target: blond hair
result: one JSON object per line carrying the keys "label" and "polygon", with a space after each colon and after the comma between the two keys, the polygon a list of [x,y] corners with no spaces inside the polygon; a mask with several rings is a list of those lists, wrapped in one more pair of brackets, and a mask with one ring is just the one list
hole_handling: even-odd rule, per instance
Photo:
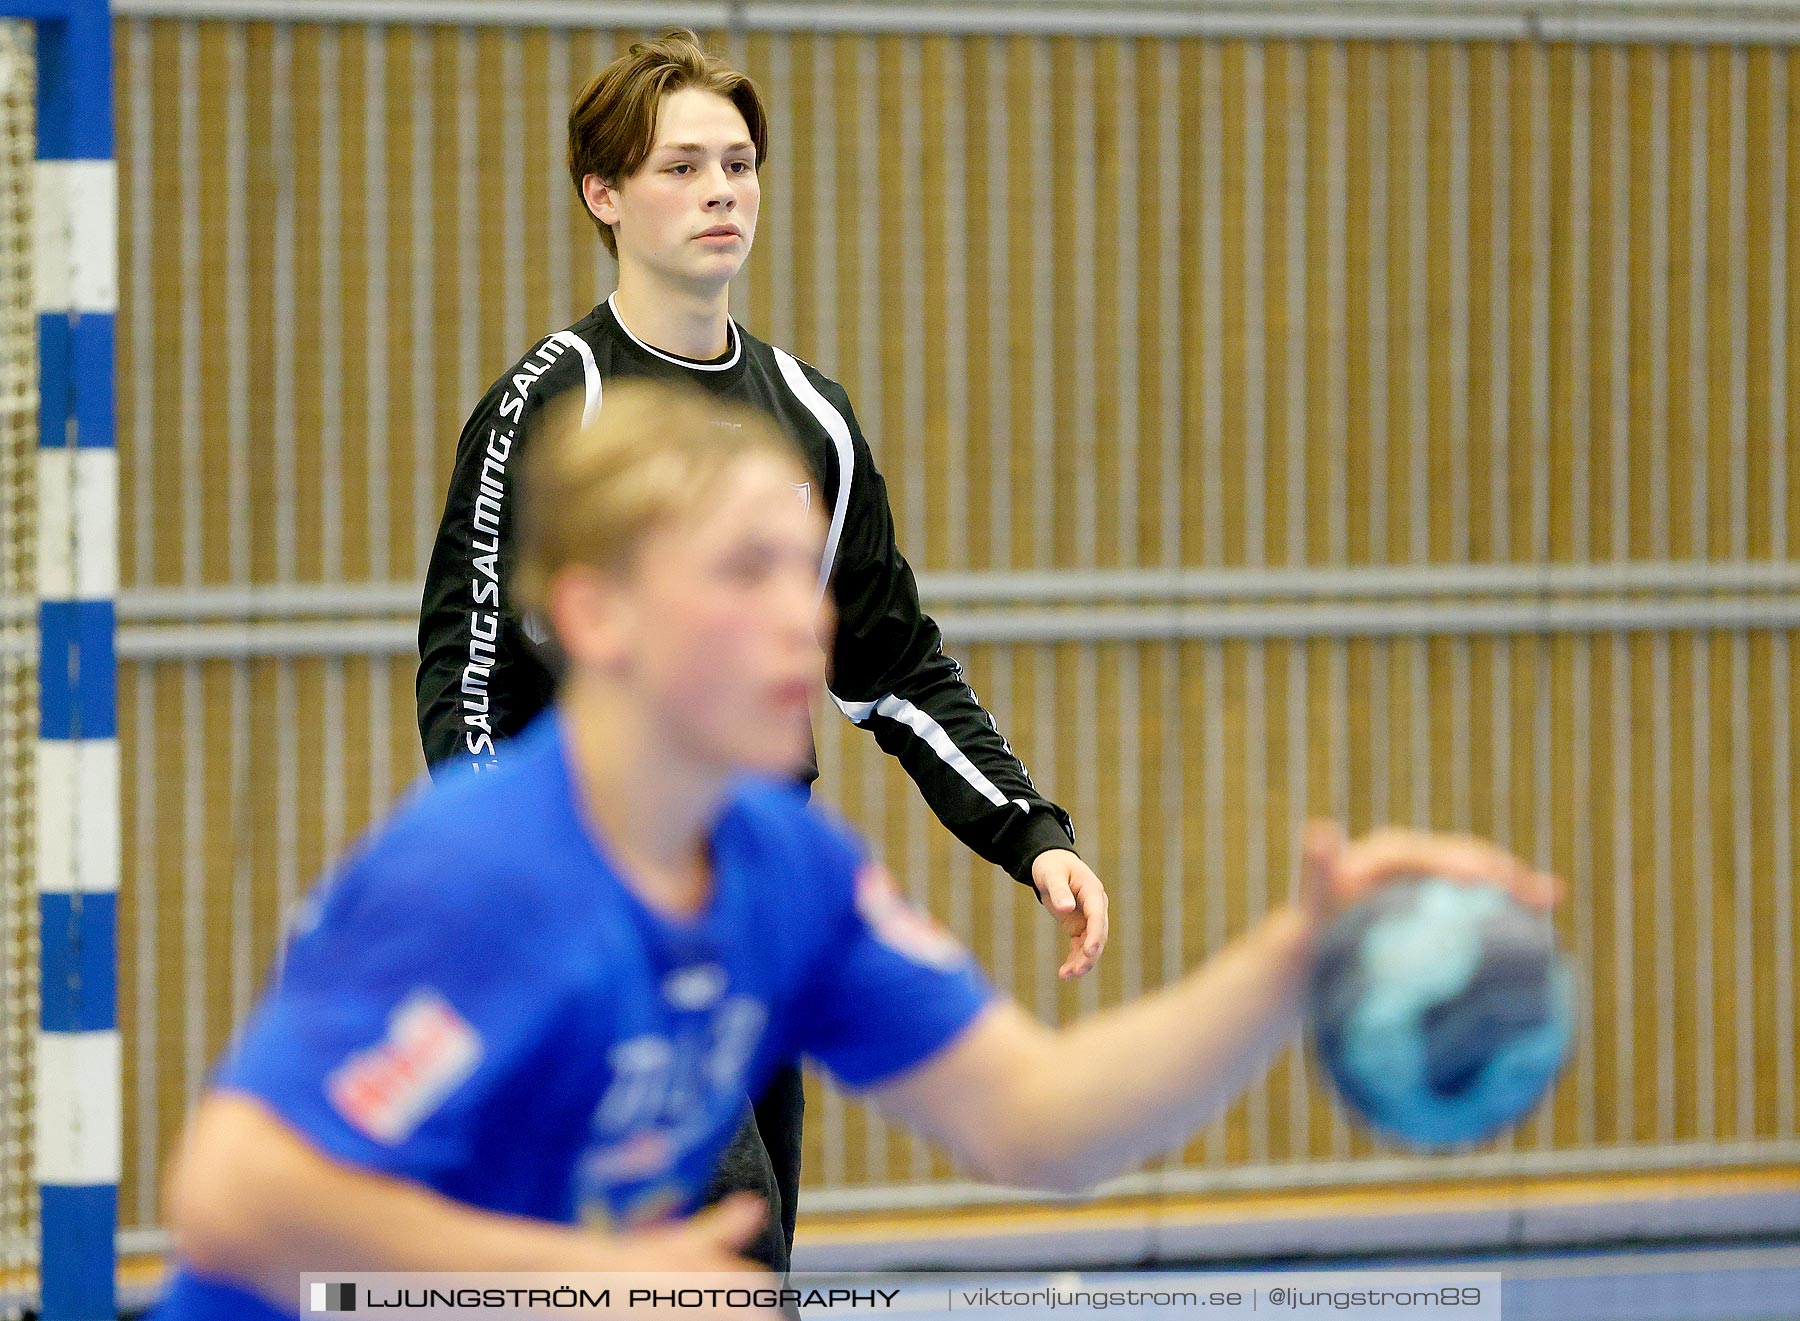
{"label": "blond hair", "polygon": [[[691,87],[713,93],[731,102],[744,118],[759,169],[769,153],[767,117],[758,89],[748,76],[705,50],[692,30],[669,27],[652,40],[637,43],[594,76],[578,95],[569,113],[567,164],[574,188],[586,207],[584,180],[590,174],[615,187],[636,172],[652,150],[658,111],[665,96]],[[609,254],[618,255],[614,230],[588,211]]]}
{"label": "blond hair", "polygon": [[703,505],[721,476],[753,457],[775,458],[803,480],[806,472],[797,448],[765,414],[718,400],[694,388],[641,380],[608,383],[600,415],[584,425],[575,417],[548,418],[536,430],[522,462],[519,489],[518,557],[513,573],[513,590],[523,610],[542,611],[552,577],[575,563],[611,571],[626,569],[645,533]]}

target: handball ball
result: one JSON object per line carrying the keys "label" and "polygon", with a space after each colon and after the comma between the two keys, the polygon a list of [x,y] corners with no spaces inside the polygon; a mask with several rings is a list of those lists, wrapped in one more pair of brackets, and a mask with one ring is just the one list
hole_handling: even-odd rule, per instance
{"label": "handball ball", "polygon": [[1547,915],[1527,908],[1498,886],[1428,878],[1389,884],[1344,911],[1323,937],[1308,987],[1307,1020],[1313,1048],[1347,1107],[1379,1133],[1414,1147],[1436,1147],[1478,1141],[1492,1135],[1532,1109],[1550,1087],[1565,1061],[1572,1038],[1574,978],[1557,950]]}

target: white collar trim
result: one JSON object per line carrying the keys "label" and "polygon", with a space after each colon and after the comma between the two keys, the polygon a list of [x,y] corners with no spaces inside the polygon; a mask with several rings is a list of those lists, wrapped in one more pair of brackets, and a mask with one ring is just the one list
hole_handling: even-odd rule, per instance
{"label": "white collar trim", "polygon": [[656,357],[690,370],[715,372],[728,370],[737,364],[742,354],[742,342],[740,333],[734,321],[728,317],[728,334],[732,348],[730,356],[724,361],[715,363],[702,363],[670,354],[658,349],[642,340],[631,330],[616,308],[616,292],[608,297],[607,304],[619,326],[634,344]]}

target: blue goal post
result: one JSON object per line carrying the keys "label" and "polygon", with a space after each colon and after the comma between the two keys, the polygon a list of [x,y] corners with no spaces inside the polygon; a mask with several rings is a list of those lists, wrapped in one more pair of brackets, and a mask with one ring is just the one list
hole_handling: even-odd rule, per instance
{"label": "blue goal post", "polygon": [[107,0],[0,0],[0,18],[31,21],[35,34],[36,160],[31,192],[38,376],[36,523],[38,733],[35,778],[39,1017],[31,1146],[38,1204],[38,1313],[43,1321],[115,1321],[116,1226],[122,1145],[120,1036],[117,1023],[116,918],[120,868],[119,763],[116,723],[117,465],[114,425],[114,324],[117,307],[117,218],[110,15]]}

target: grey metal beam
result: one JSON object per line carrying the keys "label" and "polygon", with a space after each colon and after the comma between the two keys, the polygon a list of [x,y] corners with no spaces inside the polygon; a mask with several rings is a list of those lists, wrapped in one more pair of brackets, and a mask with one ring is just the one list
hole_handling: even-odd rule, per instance
{"label": "grey metal beam", "polygon": [[1800,11],[1794,3],[1667,3],[1662,0],[1613,0],[1607,3],[1509,3],[1504,0],[1465,0],[1459,4],[1398,0],[1316,0],[1312,3],[1104,3],[1009,3],[1004,0],[959,5],[933,0],[898,3],[846,0],[816,3],[609,3],[604,0],[113,0],[114,12],[125,16],[301,22],[650,28],[674,22],[714,30],[1129,36],[1426,40],[1543,40],[1589,42],[1784,43],[1800,40]]}
{"label": "grey metal beam", "polygon": [[[1434,604],[1341,603],[1316,605],[1174,606],[1110,610],[1037,608],[941,613],[937,619],[946,638],[954,644],[1429,636],[1467,637],[1652,631],[1785,630],[1800,628],[1800,595],[1759,598],[1696,599],[1684,601],[1458,602]],[[118,645],[121,658],[135,661],[405,654],[416,647],[416,621],[406,618],[137,625],[121,626]]]}
{"label": "grey metal beam", "polygon": [[[1576,565],[1465,565],[1078,571],[924,573],[918,579],[922,597],[936,607],[967,605],[1209,604],[1235,601],[1316,602],[1339,600],[1456,599],[1493,596],[1538,601],[1574,596],[1664,596],[1713,593],[1800,592],[1800,560],[1726,562],[1685,561]],[[230,620],[242,621],[415,613],[421,592],[414,582],[325,585],[128,589],[120,594],[120,620],[126,624]]]}

